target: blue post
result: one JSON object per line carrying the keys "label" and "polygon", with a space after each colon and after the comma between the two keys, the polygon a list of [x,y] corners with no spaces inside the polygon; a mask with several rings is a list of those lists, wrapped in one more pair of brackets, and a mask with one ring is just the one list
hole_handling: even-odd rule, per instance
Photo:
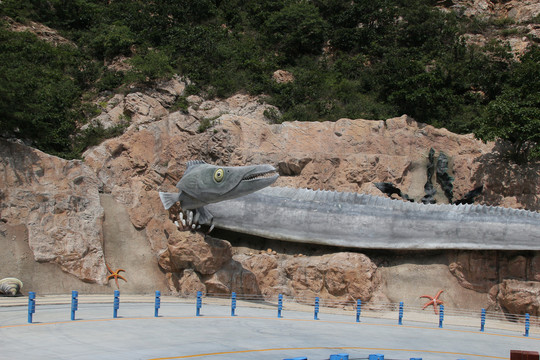
{"label": "blue post", "polygon": [[529,335],[530,320],[530,316],[529,313],[526,313],[525,316],[525,332],[524,336],[528,337]]}
{"label": "blue post", "polygon": [[236,305],[236,293],[234,292],[232,292],[231,297],[231,316],[237,316],[235,315]]}
{"label": "blue post", "polygon": [[159,312],[161,301],[160,297],[161,295],[160,291],[155,291],[155,308],[154,317],[158,317],[159,316]]}
{"label": "blue post", "polygon": [[356,317],[356,322],[360,322],[361,310],[361,300],[359,299],[357,300]]}
{"label": "blue post", "polygon": [[319,297],[316,297],[315,300],[314,318],[314,320],[319,320],[318,316],[319,310]]}
{"label": "blue post", "polygon": [[349,354],[333,354],[335,355],[330,355],[330,356],[329,360],[349,360]]}
{"label": "blue post", "polygon": [[113,312],[113,318],[117,318],[118,316],[118,311],[120,303],[120,299],[119,298],[120,294],[119,290],[115,290],[114,293]]}
{"label": "blue post", "polygon": [[384,355],[382,354],[370,354],[368,358],[370,360],[384,360]]}
{"label": "blue post", "polygon": [[72,292],[71,305],[71,320],[75,320],[75,313],[78,309],[78,291],[73,290]]}
{"label": "blue post", "polygon": [[481,311],[481,327],[480,331],[483,332],[484,332],[485,327],[486,315],[486,310],[483,308]]}
{"label": "blue post", "polygon": [[29,292],[28,301],[28,323],[32,323],[33,318],[32,320],[33,315],[35,312],[35,299],[36,295],[35,292]]}
{"label": "blue post", "polygon": [[439,318],[439,328],[441,328],[443,327],[444,315],[444,305],[440,305]]}
{"label": "blue post", "polygon": [[200,316],[200,310],[202,306],[202,293],[203,292],[199,291],[197,293],[196,311],[196,316]]}
{"label": "blue post", "polygon": [[283,299],[283,295],[281,294],[279,294],[278,299],[278,313],[277,317],[280,318],[282,318]]}
{"label": "blue post", "polygon": [[404,308],[404,304],[405,303],[401,302],[399,304],[399,313],[398,324],[401,325],[403,324],[402,319],[403,321]]}
{"label": "blue post", "polygon": [[410,358],[410,360],[422,360],[422,358]]}

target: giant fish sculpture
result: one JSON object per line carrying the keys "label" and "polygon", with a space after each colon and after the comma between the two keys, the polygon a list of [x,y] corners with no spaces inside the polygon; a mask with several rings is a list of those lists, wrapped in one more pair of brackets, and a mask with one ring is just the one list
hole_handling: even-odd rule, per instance
{"label": "giant fish sculpture", "polygon": [[[265,187],[276,181],[277,173],[248,187],[244,185],[235,191],[235,180],[221,191],[217,191],[216,184],[221,175],[216,168],[206,164],[201,169],[210,169],[203,172],[195,172],[191,164],[185,174],[195,176],[188,181],[180,180],[177,186],[183,194],[161,196],[165,207],[179,198],[181,205],[188,204],[188,208],[204,208],[203,213],[210,213],[211,217],[201,216],[197,218],[199,224],[205,224],[228,230],[279,240],[353,248],[392,249],[459,249],[492,250],[540,250],[540,213],[531,211],[479,205],[422,204],[376,196],[355,193],[274,187]],[[249,180],[252,175],[241,167],[235,179],[245,177]],[[269,174],[271,166],[267,165],[260,171],[252,170],[254,174]],[[235,168],[229,168],[231,175]],[[204,179],[195,179],[201,175]]]}

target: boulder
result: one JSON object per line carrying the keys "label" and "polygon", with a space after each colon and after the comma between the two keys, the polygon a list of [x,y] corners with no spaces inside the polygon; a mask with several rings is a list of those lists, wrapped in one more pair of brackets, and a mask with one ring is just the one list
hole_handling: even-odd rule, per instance
{"label": "boulder", "polygon": [[285,83],[289,83],[294,81],[294,75],[291,73],[285,70],[276,70],[273,74],[272,78],[276,83],[280,84]]}
{"label": "boulder", "polygon": [[499,285],[497,299],[504,311],[513,314],[523,314],[528,313],[532,316],[540,316],[540,282],[536,281],[505,280]]}
{"label": "boulder", "polygon": [[200,277],[194,270],[190,269],[184,270],[181,278],[179,279],[177,284],[174,289],[176,291],[182,296],[194,296],[200,291],[205,294],[206,291],[206,287],[202,281]]}
{"label": "boulder", "polygon": [[199,233],[185,232],[177,231],[175,236],[169,238],[169,242],[166,250],[161,253],[159,257],[159,265],[165,272],[177,273],[181,272],[185,269],[192,269],[203,275],[210,275],[216,272],[232,259],[232,248],[229,242],[208,236],[204,236]]}
{"label": "boulder", "polygon": [[234,260],[231,260],[224,266],[214,274],[207,278],[204,282],[208,294],[230,294],[231,292],[235,292],[241,294],[260,295],[260,291],[256,276],[250,271],[246,269],[238,262]]}
{"label": "boulder", "polygon": [[328,255],[308,257],[298,257],[282,254],[278,255],[268,251],[254,255],[245,254],[235,256],[242,266],[254,274],[261,292],[266,297],[277,297],[278,293],[293,297],[299,300],[311,300],[316,296],[326,299],[344,302],[359,299],[366,301],[370,299],[371,294],[378,284],[375,280],[374,276],[377,266],[364,254],[340,252]]}

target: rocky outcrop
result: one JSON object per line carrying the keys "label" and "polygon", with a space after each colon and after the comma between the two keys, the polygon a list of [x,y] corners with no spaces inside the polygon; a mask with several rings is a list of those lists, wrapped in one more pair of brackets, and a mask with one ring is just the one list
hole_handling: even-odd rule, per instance
{"label": "rocky outcrop", "polygon": [[[175,273],[179,273],[186,269],[192,269],[203,275],[210,275],[214,274],[232,259],[232,246],[226,241],[213,238],[210,236],[203,237],[200,233],[182,232],[176,231],[177,236],[169,238],[169,243],[167,249],[160,254],[159,260],[159,264],[166,272]],[[177,238],[182,238],[176,241]]]}
{"label": "rocky outcrop", "polygon": [[[102,246],[103,238],[102,232],[103,212],[99,198],[100,183],[92,170],[79,160],[66,161],[46,154],[23,145],[0,140],[0,232],[5,234],[18,227],[24,227],[28,239],[17,239],[18,242],[27,240],[36,262],[48,262],[57,264],[65,271],[85,281],[104,283],[106,271]],[[25,279],[29,274],[25,274],[19,277]]]}
{"label": "rocky outcrop", "polygon": [[448,8],[457,11],[457,13],[469,17],[473,17],[489,26],[489,22],[496,23],[506,23],[502,31],[496,27],[481,34],[467,34],[465,37],[468,43],[483,46],[487,45],[492,40],[496,40],[509,45],[514,55],[517,57],[525,53],[532,43],[537,42],[540,38],[539,33],[540,27],[533,21],[540,15],[540,2],[536,0],[449,0],[441,3]]}
{"label": "rocky outcrop", "polygon": [[[88,282],[103,282],[106,274],[103,253],[103,241],[117,266],[122,266],[123,249],[131,251],[122,235],[103,240],[101,232],[103,217],[99,194],[108,207],[122,207],[134,234],[146,240],[149,259],[144,258],[144,264],[160,267],[152,276],[161,276],[171,291],[183,295],[203,291],[209,293],[247,293],[273,297],[280,293],[297,298],[321,297],[339,304],[356,299],[379,301],[395,300],[415,288],[413,283],[404,286],[387,281],[402,268],[386,268],[385,263],[392,260],[378,253],[374,260],[363,254],[328,248],[323,254],[308,247],[261,251],[252,243],[251,250],[243,251],[220,238],[178,231],[159,200],[157,190],[172,191],[184,172],[186,160],[200,159],[213,163],[231,165],[270,163],[282,174],[276,185],[381,194],[373,182],[392,182],[417,201],[423,196],[429,149],[445,153],[449,159],[449,174],[454,177],[454,193],[457,198],[482,183],[485,191],[477,200],[481,203],[539,210],[540,164],[523,167],[503,163],[496,155],[497,147],[492,143],[483,144],[471,135],[458,135],[418,123],[406,116],[381,121],[341,119],[334,123],[326,122],[272,124],[264,115],[274,108],[251,96],[237,95],[223,101],[208,101],[196,96],[184,97],[183,84],[178,78],[160,85],[159,90],[146,90],[111,97],[100,117],[112,120],[128,113],[132,121],[123,135],[106,141],[84,153],[84,162],[62,160],[16,144],[2,142],[0,241],[5,234],[14,234],[29,242],[35,260],[56,263],[64,270]],[[496,289],[506,280],[540,281],[540,257],[536,254],[484,254],[458,251],[440,258],[436,273],[421,264],[423,277],[434,276],[423,291],[430,293],[431,287],[446,288],[445,297],[459,299],[473,292],[488,295],[502,304],[508,296]],[[474,295],[474,301],[455,301],[456,306],[471,306],[480,302]],[[130,262],[132,276],[143,280],[145,271],[135,274],[136,264]],[[124,231],[114,225],[114,219],[109,219],[108,231]],[[437,202],[447,202],[443,192],[438,187]],[[182,101],[182,110],[174,111],[177,101]],[[122,249],[113,247],[112,241],[122,242]],[[133,284],[129,291],[141,289]],[[145,287],[160,281],[151,280]]]}
{"label": "rocky outcrop", "polygon": [[529,22],[540,14],[540,2],[537,0],[475,0],[451,0],[451,7],[461,12],[466,16],[482,17],[487,18],[491,17],[508,18],[520,23]]}
{"label": "rocky outcrop", "polygon": [[449,270],[458,280],[463,287],[473,290],[486,293],[494,286],[508,279],[513,279],[523,281],[540,281],[540,255],[538,252],[520,253],[493,251],[476,252],[472,251],[458,251],[448,253],[449,263]]}
{"label": "rocky outcrop", "polygon": [[19,32],[29,32],[34,34],[40,39],[49,43],[55,46],[62,45],[76,46],[73,42],[63,37],[55,30],[43,24],[28,20],[23,23],[20,23],[6,16],[3,17],[0,17],[0,21],[1,20],[6,22],[10,31]]}
{"label": "rocky outcrop", "polygon": [[506,312],[513,314],[523,314],[528,313],[532,316],[540,316],[540,282],[532,281],[504,280],[498,287],[498,292],[496,296],[497,302],[503,309]]}
{"label": "rocky outcrop", "polygon": [[[296,257],[290,255],[267,253],[252,255],[245,253],[234,254],[236,250],[220,240],[192,235],[180,235],[159,202],[157,190],[171,191],[182,176],[186,160],[197,159],[230,165],[272,163],[282,174],[276,185],[380,194],[372,182],[381,181],[393,182],[417,201],[423,196],[428,154],[430,147],[449,156],[449,173],[454,177],[454,193],[456,198],[483,183],[485,191],[478,201],[492,205],[519,207],[534,210],[540,207],[537,195],[540,191],[539,184],[533,180],[538,177],[539,165],[526,168],[504,165],[494,154],[494,143],[483,144],[471,135],[456,135],[445,130],[419,124],[407,116],[381,121],[342,119],[334,123],[297,123],[271,124],[263,115],[268,106],[249,96],[238,95],[225,101],[206,101],[198,97],[187,97],[188,109],[171,113],[156,121],[149,116],[137,126],[131,126],[123,136],[109,140],[85,154],[86,163],[93,168],[104,185],[103,189],[128,208],[133,226],[144,230],[173,291],[183,294],[204,291],[211,293],[248,292],[269,297],[282,293],[294,297],[307,297],[317,295],[338,301],[345,301],[357,297],[368,300],[378,284],[376,266],[362,254],[340,253],[322,256]],[[504,273],[512,274],[528,271],[527,276],[537,276],[529,270],[520,269],[519,260],[508,263],[508,270],[500,271],[498,261],[462,253],[448,259],[449,269],[466,289],[485,292],[504,279]],[[437,201],[446,202],[443,192],[438,188]],[[384,294],[376,294],[377,298],[384,299]]]}
{"label": "rocky outcrop", "polygon": [[294,75],[290,72],[283,70],[277,70],[273,73],[272,78],[275,82],[280,84],[293,82],[294,80]]}
{"label": "rocky outcrop", "polygon": [[177,232],[176,241],[169,237],[169,244],[166,250],[161,254],[159,264],[171,280],[169,284],[172,291],[181,294],[192,294],[198,291],[219,294],[228,294],[234,291],[241,294],[249,294],[262,295],[267,298],[275,298],[279,293],[298,299],[311,299],[316,296],[336,302],[349,302],[358,299],[368,301],[378,284],[375,279],[376,265],[364,254],[341,252],[321,256],[299,257],[292,255],[279,255],[274,251],[269,250],[257,254],[247,253],[232,255],[230,243],[197,233]]}

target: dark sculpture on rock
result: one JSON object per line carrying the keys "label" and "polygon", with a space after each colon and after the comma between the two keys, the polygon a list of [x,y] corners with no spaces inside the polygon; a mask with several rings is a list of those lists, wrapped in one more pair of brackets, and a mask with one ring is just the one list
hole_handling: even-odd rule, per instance
{"label": "dark sculpture on rock", "polygon": [[453,203],[453,184],[454,178],[448,174],[448,157],[442,152],[440,152],[437,162],[437,167],[436,171],[437,175],[437,181],[440,185],[449,201],[449,203]]}
{"label": "dark sculpture on rock", "polygon": [[437,191],[433,185],[432,180],[435,168],[434,157],[435,152],[432,147],[429,152],[428,158],[427,171],[427,180],[424,186],[425,196],[421,200],[422,203],[427,204],[434,204],[436,201],[434,197]]}
{"label": "dark sculpture on rock", "polygon": [[394,185],[393,183],[389,182],[377,182],[379,183],[374,183],[374,184],[378,189],[389,197],[390,197],[394,194],[395,194],[404,199],[413,202],[414,200],[409,198],[408,194],[403,194],[401,190]]}
{"label": "dark sculpture on rock", "polygon": [[[435,151],[432,147],[428,154],[427,171],[427,179],[424,188],[425,194],[420,201],[424,204],[436,204],[435,194],[438,192],[433,183],[433,175],[436,174],[436,178],[448,199],[450,204],[460,205],[473,204],[476,197],[482,193],[483,189],[483,184],[465,194],[463,198],[453,202],[453,184],[454,178],[448,174],[449,162],[446,153],[440,152],[435,165]],[[379,182],[374,184],[379,190],[391,198],[395,194],[402,198],[411,202],[415,201],[405,194],[391,182]]]}
{"label": "dark sculpture on rock", "polygon": [[481,185],[466,193],[463,198],[455,201],[454,204],[458,205],[461,204],[463,205],[468,204],[473,204],[476,197],[480,195],[482,193],[483,189],[483,185]]}

